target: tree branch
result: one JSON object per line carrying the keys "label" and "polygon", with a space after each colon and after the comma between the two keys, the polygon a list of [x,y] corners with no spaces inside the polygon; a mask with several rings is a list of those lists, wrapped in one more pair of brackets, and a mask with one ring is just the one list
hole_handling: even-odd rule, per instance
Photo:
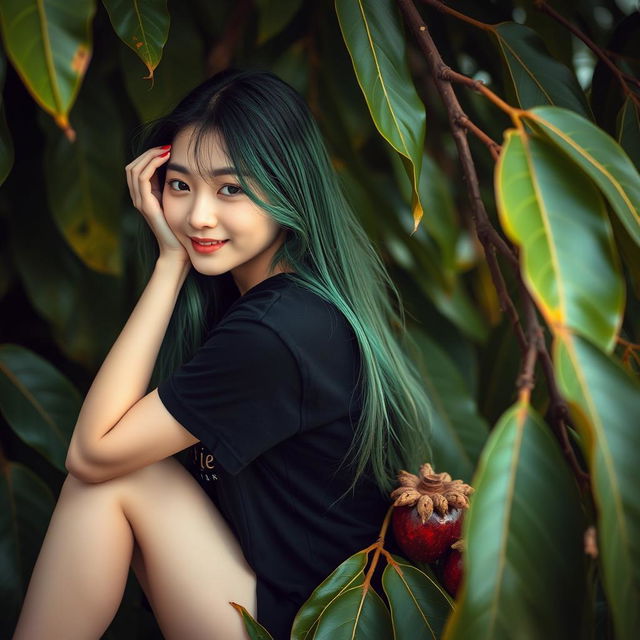
{"label": "tree branch", "polygon": [[[491,224],[481,199],[477,174],[461,119],[466,118],[451,85],[451,81],[459,82],[486,95],[518,123],[521,111],[510,106],[486,88],[483,84],[454,71],[445,65],[422,17],[411,0],[397,0],[409,28],[414,34],[425,57],[436,86],[445,106],[460,159],[464,178],[471,202],[472,214],[478,237],[483,247],[494,285],[498,294],[502,309],[511,317],[519,344],[523,352],[523,364],[517,383],[520,396],[528,401],[535,384],[535,363],[540,355],[551,399],[551,427],[560,442],[562,450],[582,486],[588,485],[589,477],[579,466],[569,440],[564,419],[567,414],[566,404],[558,390],[551,360],[547,350],[542,329],[538,321],[535,305],[521,277],[518,257],[508,246]],[[496,248],[505,255],[517,274],[520,282],[527,328],[525,336],[516,309],[509,295],[495,255]],[[429,4],[436,6],[443,4],[436,0],[424,0]]]}

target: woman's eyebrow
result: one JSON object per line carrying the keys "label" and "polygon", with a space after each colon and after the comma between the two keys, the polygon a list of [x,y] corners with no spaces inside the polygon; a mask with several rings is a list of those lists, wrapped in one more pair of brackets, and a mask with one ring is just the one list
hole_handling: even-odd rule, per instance
{"label": "woman's eyebrow", "polygon": [[[230,175],[234,176],[238,174],[233,167],[223,167],[211,171],[209,175],[212,177],[216,177],[222,175]],[[187,175],[191,175],[188,169],[182,165],[175,163],[171,162],[167,164],[167,170],[172,170]]]}

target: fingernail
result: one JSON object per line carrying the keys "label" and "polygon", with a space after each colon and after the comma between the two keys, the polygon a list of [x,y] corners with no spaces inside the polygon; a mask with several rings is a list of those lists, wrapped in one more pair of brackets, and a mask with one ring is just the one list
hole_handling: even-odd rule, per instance
{"label": "fingernail", "polygon": [[169,154],[171,152],[167,151],[164,153],[159,155],[158,157],[163,157]]}
{"label": "fingernail", "polygon": [[165,145],[160,148],[162,149],[168,149],[172,146],[170,145]]}

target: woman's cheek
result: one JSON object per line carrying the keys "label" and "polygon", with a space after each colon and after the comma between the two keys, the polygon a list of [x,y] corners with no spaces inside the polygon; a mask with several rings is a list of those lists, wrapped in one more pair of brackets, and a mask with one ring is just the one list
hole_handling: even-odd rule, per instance
{"label": "woman's cheek", "polygon": [[178,221],[174,207],[171,206],[168,201],[170,199],[163,198],[163,211],[165,219],[168,225],[172,232],[175,234],[184,246],[184,242],[179,229]]}

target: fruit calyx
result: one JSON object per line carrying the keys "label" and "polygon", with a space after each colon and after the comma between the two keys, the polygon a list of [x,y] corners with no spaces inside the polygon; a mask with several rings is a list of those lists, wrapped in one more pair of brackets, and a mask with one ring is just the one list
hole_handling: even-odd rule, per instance
{"label": "fruit calyx", "polygon": [[394,507],[407,506],[415,506],[423,525],[428,520],[434,510],[441,516],[446,515],[450,508],[466,509],[469,505],[469,495],[475,490],[469,485],[464,483],[460,480],[453,480],[447,472],[435,473],[433,468],[428,462],[420,465],[419,476],[402,470],[396,475],[400,486],[389,493]]}

